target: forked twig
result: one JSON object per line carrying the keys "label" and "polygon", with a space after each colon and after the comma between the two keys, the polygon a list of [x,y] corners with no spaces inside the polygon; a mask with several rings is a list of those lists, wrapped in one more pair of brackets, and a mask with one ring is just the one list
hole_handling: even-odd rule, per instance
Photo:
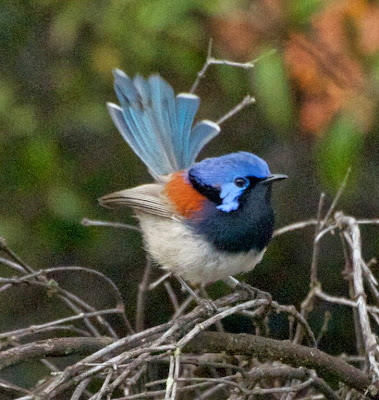
{"label": "forked twig", "polygon": [[219,126],[220,125],[228,119],[230,118],[236,114],[249,105],[256,103],[255,102],[255,98],[249,95],[247,95],[244,99],[231,110],[222,117],[216,122]]}

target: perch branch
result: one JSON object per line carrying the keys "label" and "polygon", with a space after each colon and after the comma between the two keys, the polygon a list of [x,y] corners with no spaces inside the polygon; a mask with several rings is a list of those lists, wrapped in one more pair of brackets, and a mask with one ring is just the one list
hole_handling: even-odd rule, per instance
{"label": "perch branch", "polygon": [[202,332],[197,335],[196,340],[192,340],[183,348],[183,352],[196,354],[225,352],[227,354],[241,354],[256,357],[261,360],[279,360],[294,367],[299,367],[303,366],[310,369],[315,369],[318,375],[326,379],[337,379],[354,388],[363,393],[371,394],[376,393],[379,388],[379,384],[372,385],[368,376],[356,368],[346,363],[337,357],[333,357],[317,349],[294,344],[288,341],[281,341],[252,335],[223,333],[215,332]]}
{"label": "perch branch", "polygon": [[[245,355],[263,360],[277,360],[296,368],[303,366],[308,369],[314,369],[320,377],[326,380],[336,379],[357,390],[373,398],[375,391],[379,389],[379,384],[372,384],[368,376],[358,369],[350,365],[338,357],[334,357],[314,348],[294,344],[288,341],[281,341],[253,335],[212,332],[200,332],[197,336],[187,343],[182,349],[183,353],[199,354],[210,353],[225,353],[231,355]],[[97,338],[62,338],[50,339],[24,345],[4,351],[0,353],[0,369],[28,360],[46,357],[62,357],[74,354],[93,354],[96,350],[104,355],[110,352],[106,350],[111,348],[113,354],[118,351],[115,339],[107,337]],[[136,350],[135,355],[148,351],[148,348]],[[105,366],[112,365],[106,362]],[[159,350],[158,346],[154,351]]]}

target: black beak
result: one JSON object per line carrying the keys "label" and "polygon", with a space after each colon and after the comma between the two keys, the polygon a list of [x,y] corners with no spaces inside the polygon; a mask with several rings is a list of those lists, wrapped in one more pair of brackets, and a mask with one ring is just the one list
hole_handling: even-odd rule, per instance
{"label": "black beak", "polygon": [[275,181],[280,180],[287,179],[288,177],[287,175],[281,174],[272,174],[270,175],[261,182],[264,183],[271,183]]}

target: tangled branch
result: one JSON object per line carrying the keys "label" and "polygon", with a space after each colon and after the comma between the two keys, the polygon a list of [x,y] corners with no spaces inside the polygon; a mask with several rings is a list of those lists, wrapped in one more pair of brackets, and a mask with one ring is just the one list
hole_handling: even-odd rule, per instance
{"label": "tangled branch", "polygon": [[[359,221],[340,212],[329,213],[328,219],[323,219],[320,211],[317,219],[285,227],[276,232],[276,237],[309,226],[316,226],[314,243],[310,290],[299,312],[292,306],[281,305],[269,298],[262,296],[251,299],[246,291],[237,291],[215,301],[217,312],[209,317],[208,310],[200,306],[186,312],[191,303],[187,298],[181,304],[169,282],[169,276],[165,275],[154,282],[149,282],[149,262],[139,289],[136,323],[137,332],[126,317],[122,300],[116,286],[100,273],[81,267],[66,268],[65,273],[89,273],[104,281],[115,293],[116,304],[114,308],[98,310],[75,294],[68,291],[48,276],[64,271],[62,267],[36,271],[20,260],[2,239],[1,249],[7,257],[0,257],[0,262],[15,273],[15,277],[0,277],[0,294],[26,284],[41,288],[61,301],[74,314],[40,324],[12,330],[0,334],[4,350],[0,352],[0,371],[33,360],[46,364],[46,357],[66,358],[71,355],[85,357],[60,371],[49,364],[54,373],[42,383],[30,388],[20,388],[8,381],[0,385],[0,393],[11,393],[25,400],[35,398],[52,399],[64,393],[71,393],[73,399],[86,398],[99,399],[106,395],[110,399],[166,398],[173,399],[184,393],[197,393],[197,397],[204,399],[218,392],[241,399],[248,398],[255,394],[318,393],[327,399],[345,398],[352,389],[370,398],[378,398],[378,339],[374,333],[379,321],[379,307],[367,302],[366,285],[370,290],[370,296],[379,304],[377,282],[370,268],[372,264],[365,262],[362,257]],[[357,343],[357,354],[364,362],[361,368],[353,367],[342,357],[331,356],[316,348],[317,341],[307,319],[316,298],[356,310],[352,315],[359,327],[363,348]],[[346,259],[345,273],[352,288],[350,299],[338,297],[324,292],[317,271],[317,253],[322,238],[334,230],[339,230]],[[147,310],[142,299],[161,285],[166,289],[174,310],[172,318],[165,323],[148,329],[142,329]],[[287,315],[290,330],[296,329],[291,341],[281,341],[258,335],[267,332],[268,322],[277,312]],[[251,319],[256,326],[256,335],[224,333],[222,326],[223,319],[234,314],[240,314]],[[125,336],[120,338],[107,320],[109,314],[121,315],[124,323]],[[147,379],[149,369],[160,364],[167,375],[158,379]],[[57,331],[69,333],[73,336],[35,340],[41,334],[54,335]],[[196,377],[196,369],[205,367],[209,368],[210,376]],[[88,391],[91,382],[102,382],[93,393]],[[344,385],[339,388],[333,387],[336,380]],[[219,327],[218,332],[210,332],[209,327]],[[301,344],[305,340],[308,346]]]}

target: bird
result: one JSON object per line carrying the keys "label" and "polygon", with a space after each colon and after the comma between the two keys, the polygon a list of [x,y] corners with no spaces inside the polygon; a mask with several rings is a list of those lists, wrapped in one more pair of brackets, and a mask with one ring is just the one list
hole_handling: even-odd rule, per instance
{"label": "bird", "polygon": [[242,151],[206,159],[196,162],[196,158],[205,145],[220,133],[220,125],[207,119],[193,124],[201,99],[193,93],[181,93],[175,96],[174,90],[163,78],[156,74],[145,79],[140,75],[131,78],[121,70],[114,69],[114,88],[120,104],[107,103],[110,116],[124,139],[147,167],[155,182],[112,193],[99,198],[100,204],[105,207],[130,207],[139,221],[145,247],[153,262],[174,275],[185,285],[205,285],[221,280],[233,285],[238,281],[232,276],[250,271],[261,261],[273,233],[274,225],[274,212],[271,203],[272,183],[288,177],[282,174],[272,174],[266,162],[254,153]]}

